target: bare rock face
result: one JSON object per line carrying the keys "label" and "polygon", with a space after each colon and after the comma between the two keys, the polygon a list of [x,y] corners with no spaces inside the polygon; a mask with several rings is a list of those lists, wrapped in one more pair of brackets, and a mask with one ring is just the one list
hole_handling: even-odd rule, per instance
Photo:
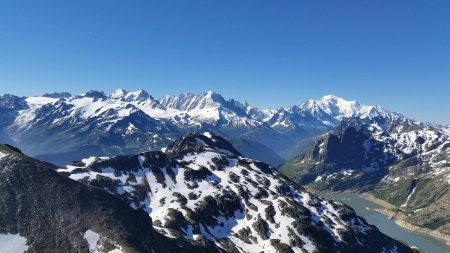
{"label": "bare rock face", "polygon": [[121,199],[134,209],[145,211],[152,219],[155,229],[171,237],[186,238],[194,243],[205,245],[211,244],[226,252],[410,252],[414,251],[407,246],[383,234],[375,227],[368,224],[349,207],[339,202],[325,200],[310,193],[264,163],[246,158],[234,149],[232,145],[221,138],[208,133],[202,134],[191,134],[172,143],[163,151],[145,152],[133,155],[110,157],[91,157],[57,170],[70,178],[105,190]]}

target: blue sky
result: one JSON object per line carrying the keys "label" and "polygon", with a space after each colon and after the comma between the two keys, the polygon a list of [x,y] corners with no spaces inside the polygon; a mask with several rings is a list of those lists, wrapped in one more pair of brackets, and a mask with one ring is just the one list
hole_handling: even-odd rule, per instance
{"label": "blue sky", "polygon": [[171,0],[157,1],[141,0],[37,1],[9,0],[0,2],[0,93],[12,93],[20,95],[35,95],[53,91],[65,91],[81,93],[91,89],[110,91],[117,87],[130,90],[143,88],[156,97],[184,92],[216,91],[229,98],[233,97],[261,107],[276,107],[300,103],[309,98],[318,98],[329,93],[370,104],[377,104],[420,120],[450,124],[450,0],[421,1],[362,0],[330,1],[257,1]]}

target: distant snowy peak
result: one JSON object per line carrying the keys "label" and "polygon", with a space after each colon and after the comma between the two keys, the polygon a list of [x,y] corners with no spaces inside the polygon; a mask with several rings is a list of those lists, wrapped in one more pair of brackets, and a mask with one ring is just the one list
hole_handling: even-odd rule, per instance
{"label": "distant snowy peak", "polygon": [[173,114],[173,112],[169,112],[166,107],[159,103],[160,102],[143,90],[138,90],[129,92],[122,89],[117,89],[110,94],[109,95],[109,99],[118,103],[129,103],[134,105],[147,114],[152,117],[159,118],[170,118]]}
{"label": "distant snowy peak", "polygon": [[107,98],[106,94],[103,91],[91,90],[86,93],[78,96],[81,97],[88,97],[96,99],[103,99],[101,100],[107,99]]}
{"label": "distant snowy peak", "polygon": [[113,91],[113,92],[109,94],[109,97],[112,99],[120,100],[126,96],[128,92],[120,88],[117,89]]}
{"label": "distant snowy peak", "polygon": [[286,107],[274,110],[257,110],[252,112],[252,117],[258,118],[267,123],[272,127],[277,128],[291,128],[309,126],[323,127],[328,128],[338,126],[340,122],[347,118],[354,118],[370,119],[378,117],[391,119],[404,118],[401,114],[391,112],[379,106],[363,105],[356,101],[350,101],[331,95],[327,95],[317,100],[310,99],[301,105],[297,106]]}
{"label": "distant snowy peak", "polygon": [[379,116],[383,116],[384,117],[398,114],[390,112],[383,108],[379,106],[363,105],[356,101],[349,101],[342,98],[337,97],[333,95],[327,95],[318,100],[314,100],[310,99],[306,102],[300,106],[300,107],[310,111],[316,113],[324,112],[330,116],[335,118],[340,121],[344,118],[356,117],[365,118],[371,118]]}
{"label": "distant snowy peak", "polygon": [[227,103],[227,101],[219,94],[215,93],[211,91],[208,91],[197,95],[190,93],[183,93],[178,96],[166,96],[159,102],[167,107],[177,109],[182,111],[186,111],[197,110],[208,108],[216,108]]}
{"label": "distant snowy peak", "polygon": [[203,122],[225,125],[246,126],[255,126],[263,124],[257,119],[255,119],[248,115],[246,111],[247,104],[236,101],[232,99],[226,100],[219,94],[209,91],[197,95],[190,93],[184,93],[177,96],[166,96],[160,100],[160,103],[166,107],[178,110],[186,113],[194,119]]}
{"label": "distant snowy peak", "polygon": [[109,98],[111,99],[123,101],[128,102],[141,102],[147,100],[151,100],[155,101],[156,100],[145,91],[143,90],[138,90],[130,92],[128,92],[122,89],[117,89],[110,94],[109,93]]}

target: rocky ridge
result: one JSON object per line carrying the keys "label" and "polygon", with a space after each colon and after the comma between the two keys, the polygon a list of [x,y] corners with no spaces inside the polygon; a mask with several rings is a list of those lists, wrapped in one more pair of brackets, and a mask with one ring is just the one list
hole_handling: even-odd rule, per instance
{"label": "rocky ridge", "polygon": [[210,243],[227,252],[360,252],[369,250],[373,252],[412,252],[409,247],[380,233],[377,228],[368,224],[350,208],[341,203],[320,198],[306,191],[266,164],[243,157],[231,144],[220,137],[207,133],[202,134],[191,134],[174,142],[162,151],[154,151],[125,156],[107,157],[91,157],[59,169],[58,172],[72,179],[103,189],[120,198],[135,209],[145,210],[152,219],[157,230],[171,237],[179,238],[183,237],[203,244]]}

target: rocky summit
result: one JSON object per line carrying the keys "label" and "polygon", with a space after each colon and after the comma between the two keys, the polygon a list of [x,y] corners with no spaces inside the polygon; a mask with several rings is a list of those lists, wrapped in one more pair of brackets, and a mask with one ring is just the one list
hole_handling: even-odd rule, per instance
{"label": "rocky summit", "polygon": [[374,226],[370,225],[362,218],[357,216],[351,208],[339,202],[326,200],[308,192],[266,164],[244,157],[224,139],[207,132],[202,134],[191,134],[175,141],[161,151],[150,151],[132,155],[109,157],[90,157],[57,170],[60,174],[96,189],[101,189],[115,196],[137,212],[146,212],[151,218],[155,230],[174,240],[185,239],[197,245],[210,245],[219,252],[414,252],[408,246],[383,234]]}

